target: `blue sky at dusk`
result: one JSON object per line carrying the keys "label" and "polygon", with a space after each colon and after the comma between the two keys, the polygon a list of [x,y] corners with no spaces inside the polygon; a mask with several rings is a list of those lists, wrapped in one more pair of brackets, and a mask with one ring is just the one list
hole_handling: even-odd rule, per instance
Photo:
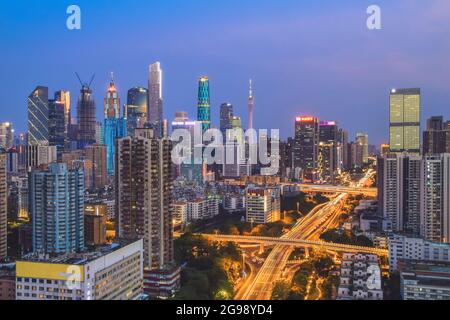
{"label": "blue sky at dusk", "polygon": [[[17,131],[26,131],[27,95],[38,85],[48,86],[51,93],[60,89],[71,90],[74,116],[76,100],[80,86],[74,74],[75,70],[87,81],[94,72],[96,77],[92,86],[97,106],[98,119],[102,119],[104,94],[109,81],[109,73],[113,70],[123,105],[126,101],[126,90],[137,85],[147,86],[147,65],[157,60],[161,61],[164,74],[164,116],[171,120],[176,110],[186,110],[193,119],[196,114],[197,76],[209,75],[211,84],[213,126],[218,124],[219,104],[230,101],[235,107],[235,111],[247,123],[246,103],[249,77],[254,81],[255,105],[255,126],[259,128],[280,128],[283,137],[293,135],[293,123],[295,115],[315,115],[324,120],[336,120],[353,135],[359,131],[367,132],[372,143],[378,144],[387,140],[388,124],[388,99],[389,87],[420,87],[422,91],[422,121],[432,115],[450,115],[450,1],[446,0],[239,0],[117,0],[63,1],[14,0],[0,3],[0,121],[12,121]],[[382,30],[369,31],[366,26],[366,8],[371,4],[380,5],[382,12]],[[66,7],[71,4],[80,5],[82,12],[82,29],[71,31],[66,28]]]}

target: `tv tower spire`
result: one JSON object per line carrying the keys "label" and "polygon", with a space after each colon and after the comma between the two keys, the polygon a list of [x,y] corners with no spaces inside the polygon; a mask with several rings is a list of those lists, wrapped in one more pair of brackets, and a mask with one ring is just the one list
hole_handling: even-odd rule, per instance
{"label": "tv tower spire", "polygon": [[248,104],[249,122],[248,129],[253,129],[253,117],[254,101],[252,83],[252,79],[250,79],[249,82],[249,91]]}

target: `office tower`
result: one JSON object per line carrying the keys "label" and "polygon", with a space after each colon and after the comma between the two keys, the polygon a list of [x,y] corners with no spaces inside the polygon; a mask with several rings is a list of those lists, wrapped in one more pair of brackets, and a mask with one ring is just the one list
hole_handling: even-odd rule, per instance
{"label": "office tower", "polygon": [[312,182],[317,179],[316,175],[318,155],[319,133],[319,122],[318,118],[307,116],[309,117],[297,117],[295,123],[295,135],[294,158],[294,165],[296,178],[299,178],[306,182]]}
{"label": "office tower", "polygon": [[282,180],[292,178],[293,158],[294,139],[290,136],[285,142],[281,142],[280,145],[280,176]]}
{"label": "office tower", "polygon": [[343,170],[348,170],[350,167],[349,150],[348,152],[349,146],[348,133],[347,131],[343,129],[339,129],[338,138],[338,140],[342,149],[342,162],[341,166]]}
{"label": "office tower", "polygon": [[252,85],[252,81],[250,78],[249,83],[249,91],[248,104],[249,122],[248,129],[253,129],[253,119],[254,103],[253,90]]}
{"label": "office tower", "polygon": [[226,138],[226,131],[230,129],[232,129],[232,125],[231,121],[233,117],[234,113],[233,112],[233,105],[232,105],[228,103],[222,103],[220,107],[220,130],[222,133],[225,142]]}
{"label": "office tower", "polygon": [[33,226],[33,251],[37,253],[53,253],[57,254],[75,252],[84,250],[84,174],[82,169],[67,170],[67,164],[61,163],[53,163],[48,166],[48,169],[38,169],[34,170],[29,174],[30,210]]}
{"label": "office tower", "polygon": [[442,116],[434,116],[427,120],[427,127],[423,134],[423,154],[429,155],[445,153],[450,153],[450,127],[448,126],[448,122],[444,123]]}
{"label": "office tower", "polygon": [[86,253],[69,254],[43,258],[42,256],[35,254],[28,255],[16,262],[16,300],[141,300],[143,278],[142,265],[142,240],[131,242],[120,242],[98,248]]}
{"label": "office tower", "polygon": [[[319,126],[319,145],[321,142],[323,147],[324,145],[323,151],[325,151],[325,146],[331,149],[331,161],[328,168],[322,168],[330,173],[329,179],[334,180],[334,176],[338,169],[338,165],[340,165],[338,162],[338,150],[339,152],[339,156],[341,151],[339,139],[339,129],[335,121],[320,121]],[[324,163],[322,160],[322,166]]]}
{"label": "office tower", "polygon": [[160,62],[155,62],[149,66],[148,105],[148,110],[147,114],[148,118],[148,122],[152,125],[152,127],[155,131],[155,137],[162,137],[163,106],[162,83],[162,71],[160,66]]}
{"label": "office tower", "polygon": [[362,147],[362,160],[363,164],[367,164],[368,162],[369,150],[368,135],[365,133],[357,133],[355,142],[361,145]]}
{"label": "office tower", "polygon": [[2,122],[4,123],[0,123],[0,148],[8,149],[14,146],[14,131],[12,123],[8,122]]}
{"label": "office tower", "polygon": [[88,245],[101,245],[107,243],[106,234],[107,210],[106,204],[86,204],[85,207],[84,223],[85,239],[85,243]]}
{"label": "office tower", "polygon": [[262,224],[274,222],[280,220],[280,189],[277,187],[249,187],[246,191],[246,197],[245,201],[246,205],[246,221],[251,223],[258,224]]}
{"label": "office tower", "polygon": [[51,146],[56,146],[59,154],[62,152],[66,145],[67,140],[66,131],[66,122],[65,105],[57,100],[56,99],[48,100],[48,105],[49,115],[48,122],[49,144]]}
{"label": "office tower", "polygon": [[348,156],[350,168],[361,168],[363,165],[363,145],[359,143],[355,142],[351,142],[349,143],[348,144]]}
{"label": "office tower", "polygon": [[420,153],[420,89],[392,89],[390,95],[390,140],[389,144],[392,152],[399,152]]}
{"label": "office tower", "polygon": [[127,125],[129,134],[133,135],[136,128],[143,128],[147,120],[148,102],[149,94],[147,89],[142,87],[134,87],[129,89],[127,95],[127,103],[125,107],[125,117],[127,120]]}
{"label": "office tower", "polygon": [[92,163],[92,185],[86,185],[86,189],[99,188],[105,188],[108,184],[107,169],[107,165],[106,146],[99,144],[95,144],[86,147],[84,151],[86,159]]}
{"label": "office tower", "polygon": [[114,118],[110,119],[106,119],[104,120],[102,144],[106,145],[107,159],[107,171],[108,175],[113,175],[115,166],[114,163],[115,159],[116,147],[116,140],[127,136],[127,123],[126,119],[122,118]]}
{"label": "office tower", "polygon": [[64,115],[65,119],[64,121],[65,125],[64,134],[66,141],[65,140],[65,144],[68,148],[70,140],[69,137],[70,125],[72,120],[71,113],[71,109],[70,92],[68,91],[60,90],[56,92],[55,93],[55,101],[59,102],[60,103],[64,106]]}
{"label": "office tower", "polygon": [[171,193],[171,140],[152,138],[153,133],[151,129],[141,129],[136,131],[136,136],[119,139],[117,143],[115,186],[116,198],[116,224],[117,234],[120,238],[129,239],[144,238],[144,290],[152,296],[171,296],[179,283],[179,269],[174,266],[173,247]]}
{"label": "office tower", "polygon": [[106,95],[104,99],[104,116],[106,119],[119,118],[120,116],[120,99],[114,82],[113,73],[111,73],[111,78],[109,86]]}
{"label": "office tower", "polygon": [[425,156],[422,165],[422,197],[423,201],[421,211],[421,215],[422,237],[427,240],[435,242],[450,243],[450,154],[435,155]]}
{"label": "office tower", "polygon": [[90,85],[85,83],[82,87],[80,91],[80,95],[77,102],[77,110],[78,132],[78,147],[82,149],[86,146],[92,144],[96,144],[96,108],[95,103]]}
{"label": "office tower", "polygon": [[202,123],[202,130],[205,131],[209,129],[211,124],[210,105],[210,91],[209,80],[207,76],[203,76],[199,78],[198,87],[198,109],[197,120]]}
{"label": "office tower", "polygon": [[7,166],[7,160],[6,153],[0,150],[0,260],[7,256],[7,211],[8,213],[7,206],[7,174],[6,170]]}
{"label": "office tower", "polygon": [[37,145],[42,143],[49,142],[49,131],[48,127],[49,111],[48,88],[43,86],[38,86],[28,97],[28,145]]}

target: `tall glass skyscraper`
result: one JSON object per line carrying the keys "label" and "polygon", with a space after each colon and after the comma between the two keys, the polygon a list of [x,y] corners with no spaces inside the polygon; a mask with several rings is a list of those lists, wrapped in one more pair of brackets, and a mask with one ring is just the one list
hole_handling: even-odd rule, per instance
{"label": "tall glass skyscraper", "polygon": [[198,111],[197,120],[202,122],[202,130],[205,131],[209,129],[211,124],[210,105],[210,91],[209,80],[207,76],[203,76],[199,78],[198,91]]}
{"label": "tall glass skyscraper", "polygon": [[49,142],[49,130],[48,125],[49,113],[48,88],[43,86],[38,86],[28,97],[28,144],[33,145],[44,144]]}
{"label": "tall glass skyscraper", "polygon": [[391,152],[399,152],[420,153],[420,89],[414,88],[416,89],[392,89],[390,93],[390,148]]}
{"label": "tall glass skyscraper", "polygon": [[128,132],[133,135],[136,128],[144,128],[145,124],[147,120],[148,100],[148,89],[141,87],[134,87],[129,89],[127,95],[127,103],[125,107],[125,117],[127,120]]}
{"label": "tall glass skyscraper", "polygon": [[149,66],[149,81],[148,92],[149,96],[148,101],[148,122],[150,122],[151,126],[155,131],[155,137],[161,137],[163,133],[162,131],[163,113],[162,81],[162,71],[160,66],[160,62],[155,62]]}
{"label": "tall glass skyscraper", "polygon": [[224,140],[226,139],[226,131],[233,128],[232,123],[232,119],[234,114],[233,111],[233,105],[232,105],[228,103],[222,103],[220,107],[220,129],[222,133]]}
{"label": "tall glass skyscraper", "polygon": [[32,171],[29,175],[29,186],[30,198],[29,207],[32,218],[33,230],[33,251],[41,253],[65,253],[76,252],[84,249],[84,194],[85,190],[83,169],[68,170],[66,163],[51,163],[47,169],[37,170]]}
{"label": "tall glass skyscraper", "polygon": [[78,147],[82,149],[87,145],[94,144],[96,143],[96,108],[91,89],[87,84],[83,84],[80,93],[77,104],[78,135]]}
{"label": "tall glass skyscraper", "polygon": [[127,120],[120,116],[120,100],[113,81],[111,81],[105,97],[105,104],[104,108],[105,112],[105,117],[103,127],[102,144],[106,145],[107,169],[108,175],[113,175],[114,173],[115,147],[116,139],[127,136]]}

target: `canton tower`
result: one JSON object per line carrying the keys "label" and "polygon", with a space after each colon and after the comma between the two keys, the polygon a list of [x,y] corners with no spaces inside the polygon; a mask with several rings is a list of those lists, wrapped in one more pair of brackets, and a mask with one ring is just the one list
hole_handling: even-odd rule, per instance
{"label": "canton tower", "polygon": [[252,86],[252,81],[250,78],[249,83],[249,91],[248,104],[249,122],[248,129],[253,129],[253,116],[254,104],[254,100]]}

